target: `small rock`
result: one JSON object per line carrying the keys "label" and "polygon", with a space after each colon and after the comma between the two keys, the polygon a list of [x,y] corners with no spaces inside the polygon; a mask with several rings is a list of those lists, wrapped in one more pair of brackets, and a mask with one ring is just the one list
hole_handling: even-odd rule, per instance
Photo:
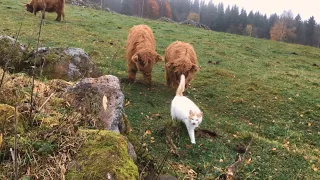
{"label": "small rock", "polygon": [[176,22],[169,18],[165,17],[162,17],[157,20],[162,21],[163,21],[171,23],[176,23]]}
{"label": "small rock", "polygon": [[178,24],[183,24],[190,25],[194,27],[201,28],[208,30],[209,30],[211,29],[207,26],[199,23],[192,20],[186,20],[181,22]]}

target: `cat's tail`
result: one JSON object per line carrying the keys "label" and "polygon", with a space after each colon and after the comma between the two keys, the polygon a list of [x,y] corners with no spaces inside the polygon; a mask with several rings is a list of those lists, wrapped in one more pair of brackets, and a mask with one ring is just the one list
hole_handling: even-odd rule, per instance
{"label": "cat's tail", "polygon": [[180,78],[180,82],[176,92],[176,96],[183,96],[183,93],[185,89],[185,76],[182,74]]}

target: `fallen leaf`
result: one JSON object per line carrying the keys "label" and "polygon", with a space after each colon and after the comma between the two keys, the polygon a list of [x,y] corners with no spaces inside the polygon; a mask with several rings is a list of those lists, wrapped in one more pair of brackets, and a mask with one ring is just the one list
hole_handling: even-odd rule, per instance
{"label": "fallen leaf", "polygon": [[301,114],[300,113],[300,117],[303,117],[305,115]]}
{"label": "fallen leaf", "polygon": [[145,134],[148,135],[152,134],[151,133],[151,131],[150,130],[146,130]]}
{"label": "fallen leaf", "polygon": [[130,105],[130,101],[128,101],[125,103],[125,107],[129,105]]}
{"label": "fallen leaf", "polygon": [[0,149],[2,146],[3,138],[3,134],[1,132],[0,134]]}
{"label": "fallen leaf", "polygon": [[312,123],[310,122],[308,122],[308,127],[312,126]]}
{"label": "fallen leaf", "polygon": [[251,164],[250,163],[252,159],[250,158],[244,162],[247,164]]}
{"label": "fallen leaf", "polygon": [[299,97],[300,96],[297,92],[296,96]]}
{"label": "fallen leaf", "polygon": [[318,170],[318,169],[313,163],[312,168],[316,173]]}
{"label": "fallen leaf", "polygon": [[150,115],[153,117],[158,117],[162,116],[158,113]]}
{"label": "fallen leaf", "polygon": [[308,158],[308,156],[304,156],[304,159],[307,160]]}
{"label": "fallen leaf", "polygon": [[272,148],[272,151],[276,151],[276,148]]}
{"label": "fallen leaf", "polygon": [[104,94],[103,99],[103,104],[104,110],[108,110],[107,109],[108,100],[106,96]]}
{"label": "fallen leaf", "polygon": [[222,159],[220,159],[219,162],[221,163],[225,160]]}
{"label": "fallen leaf", "polygon": [[186,148],[189,149],[191,148],[191,145],[187,144],[186,143]]}

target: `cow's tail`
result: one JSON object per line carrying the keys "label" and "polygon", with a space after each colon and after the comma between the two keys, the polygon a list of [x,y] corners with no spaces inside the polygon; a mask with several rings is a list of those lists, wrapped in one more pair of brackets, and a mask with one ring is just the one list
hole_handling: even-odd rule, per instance
{"label": "cow's tail", "polygon": [[183,73],[180,78],[180,82],[176,92],[176,96],[183,96],[183,93],[185,89],[185,77]]}

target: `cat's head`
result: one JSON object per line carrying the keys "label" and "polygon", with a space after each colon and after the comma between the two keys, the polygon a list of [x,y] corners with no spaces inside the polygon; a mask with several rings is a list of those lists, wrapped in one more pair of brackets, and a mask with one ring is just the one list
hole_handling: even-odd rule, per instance
{"label": "cat's head", "polygon": [[193,126],[198,127],[202,121],[203,113],[201,112],[197,113],[192,111],[191,109],[189,112],[189,118],[188,118],[190,122]]}

